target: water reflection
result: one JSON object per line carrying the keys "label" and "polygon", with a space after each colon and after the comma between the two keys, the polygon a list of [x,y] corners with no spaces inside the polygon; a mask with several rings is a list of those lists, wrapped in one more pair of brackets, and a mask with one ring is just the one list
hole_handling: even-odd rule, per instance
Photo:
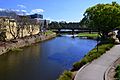
{"label": "water reflection", "polygon": [[13,52],[0,56],[0,80],[56,80],[61,73],[66,69],[70,69],[72,65],[75,61],[79,61],[82,57],[96,45],[96,41],[92,40],[83,39],[75,38],[74,39],[70,37],[58,37],[51,40],[38,44],[33,45],[30,47],[28,47],[24,48],[22,52]]}

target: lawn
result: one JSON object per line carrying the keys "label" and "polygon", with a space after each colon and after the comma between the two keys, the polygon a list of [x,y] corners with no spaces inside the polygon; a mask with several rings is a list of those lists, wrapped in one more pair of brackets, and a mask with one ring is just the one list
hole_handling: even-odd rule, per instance
{"label": "lawn", "polygon": [[79,32],[78,37],[88,37],[97,38],[98,34],[96,33],[90,33],[92,34],[88,33],[80,33]]}
{"label": "lawn", "polygon": [[44,33],[47,35],[53,34],[55,32],[53,32],[49,30],[48,30]]}

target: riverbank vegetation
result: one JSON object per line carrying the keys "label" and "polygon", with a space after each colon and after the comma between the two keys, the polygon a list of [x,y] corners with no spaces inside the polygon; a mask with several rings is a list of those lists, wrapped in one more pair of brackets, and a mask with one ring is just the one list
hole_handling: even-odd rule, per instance
{"label": "riverbank vegetation", "polygon": [[120,80],[120,63],[115,70],[116,72],[116,73],[114,77],[115,77],[115,80]]}
{"label": "riverbank vegetation", "polygon": [[[86,55],[85,56],[83,59],[77,62],[76,62],[73,64],[73,67],[71,71],[67,71],[67,73],[70,73],[70,72],[73,73],[75,71],[79,70],[84,65],[91,62],[101,56],[102,54],[104,54],[106,51],[110,50],[110,48],[112,48],[115,45],[111,43],[107,43],[106,44],[104,43],[104,44],[100,44],[100,45],[98,45],[98,50],[97,50],[97,46]],[[74,78],[74,75],[73,74],[71,74],[72,78],[69,78],[69,76],[65,74],[64,73],[61,75],[58,80],[72,80]],[[68,76],[66,77],[66,76]],[[66,72],[66,71],[65,71]],[[67,79],[66,79],[67,78]]]}
{"label": "riverbank vegetation", "polygon": [[76,36],[81,37],[88,37],[94,39],[95,39],[99,36],[98,35],[97,33],[80,33]]}
{"label": "riverbank vegetation", "polygon": [[49,35],[55,33],[50,30],[47,30],[45,33],[45,35]]}
{"label": "riverbank vegetation", "polygon": [[[110,39],[108,33],[114,29],[116,29],[119,25],[120,27],[120,21],[119,17],[120,19],[119,13],[120,15],[120,5],[118,3],[114,2],[110,3],[112,4],[98,4],[94,6],[90,7],[87,9],[86,10],[84,14],[84,18],[81,20],[80,25],[83,25],[93,30],[97,30],[100,37],[99,39],[100,43],[92,50],[86,55],[85,55],[83,59],[78,62],[75,62],[73,65],[73,70],[72,68],[71,72],[79,70],[82,66],[86,64],[91,62],[96,59],[102,55],[107,51],[114,46],[114,41],[111,37]],[[97,34],[86,34],[82,33],[82,35],[80,32],[79,36],[89,36],[93,37],[94,35],[96,38]],[[73,78],[69,79],[70,78],[66,79],[64,76],[64,73],[62,76],[63,76],[62,79],[61,78],[61,77],[57,80],[73,80],[71,79]],[[120,73],[118,74],[117,75],[120,75]],[[120,70],[118,71],[119,73],[120,71]],[[120,76],[117,76],[119,77],[120,77]],[[117,80],[119,80],[118,78]]]}
{"label": "riverbank vegetation", "polygon": [[[92,61],[95,59],[96,59],[106,52],[106,51],[110,50],[110,48],[112,48],[114,44],[111,43],[102,44],[98,45],[98,47],[97,46],[86,55],[85,55],[85,57],[81,60],[80,61],[73,64],[73,68],[72,71],[76,71],[76,70],[79,70],[84,65]],[[97,49],[98,48],[98,49]]]}
{"label": "riverbank vegetation", "polygon": [[11,49],[8,51],[13,52],[23,51],[23,49],[21,48],[13,48],[15,49]]}
{"label": "riverbank vegetation", "polygon": [[72,78],[72,72],[70,71],[64,71],[63,73],[58,80],[71,80]]}

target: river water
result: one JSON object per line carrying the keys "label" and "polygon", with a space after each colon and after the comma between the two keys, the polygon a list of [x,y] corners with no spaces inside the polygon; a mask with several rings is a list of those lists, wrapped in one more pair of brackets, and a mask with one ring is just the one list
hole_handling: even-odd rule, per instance
{"label": "river water", "polygon": [[94,48],[96,44],[96,41],[94,40],[84,39],[76,38],[72,38],[69,36],[64,36],[60,37],[57,37],[51,40],[36,44],[32,45],[33,46],[23,48],[23,51],[19,52],[10,52],[6,54],[1,55],[0,58],[0,80],[56,80],[59,76],[64,70],[68,70],[72,68],[72,64],[77,61],[78,61],[83,58],[85,54],[87,54],[90,50]]}

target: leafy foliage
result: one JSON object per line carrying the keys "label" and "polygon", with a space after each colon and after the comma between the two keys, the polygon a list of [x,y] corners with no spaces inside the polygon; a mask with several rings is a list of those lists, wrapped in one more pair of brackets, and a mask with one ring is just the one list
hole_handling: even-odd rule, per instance
{"label": "leafy foliage", "polygon": [[58,80],[71,80],[72,78],[72,72],[70,71],[64,71],[62,75],[60,76]]}
{"label": "leafy foliage", "polygon": [[107,34],[108,32],[117,27],[120,25],[120,5],[115,2],[112,2],[112,4],[98,4],[94,6],[87,9],[84,14],[84,18],[82,19],[81,24],[85,24],[86,25],[92,29],[96,29],[100,31],[103,35],[102,36],[108,35]]}
{"label": "leafy foliage", "polygon": [[114,77],[117,78],[114,80],[120,80],[120,65],[118,65],[116,69],[115,68],[116,73]]}
{"label": "leafy foliage", "polygon": [[45,35],[49,35],[54,33],[53,32],[49,30],[48,29],[45,33]]}
{"label": "leafy foliage", "polygon": [[80,28],[80,24],[78,23],[73,23],[69,22],[71,23],[61,22],[51,22],[49,25],[49,29],[59,29],[64,28],[62,29],[70,28],[71,29],[76,28]]}
{"label": "leafy foliage", "polygon": [[98,46],[98,50],[97,52],[97,47],[92,50],[80,61],[73,64],[73,71],[80,69],[82,66],[89,62],[93,61],[93,60],[98,58],[99,57],[108,50],[112,47],[113,47],[113,44],[102,44]]}
{"label": "leafy foliage", "polygon": [[92,34],[88,33],[79,33],[78,36],[81,37],[86,37],[97,38],[98,36],[98,34],[96,33],[90,33]]}

